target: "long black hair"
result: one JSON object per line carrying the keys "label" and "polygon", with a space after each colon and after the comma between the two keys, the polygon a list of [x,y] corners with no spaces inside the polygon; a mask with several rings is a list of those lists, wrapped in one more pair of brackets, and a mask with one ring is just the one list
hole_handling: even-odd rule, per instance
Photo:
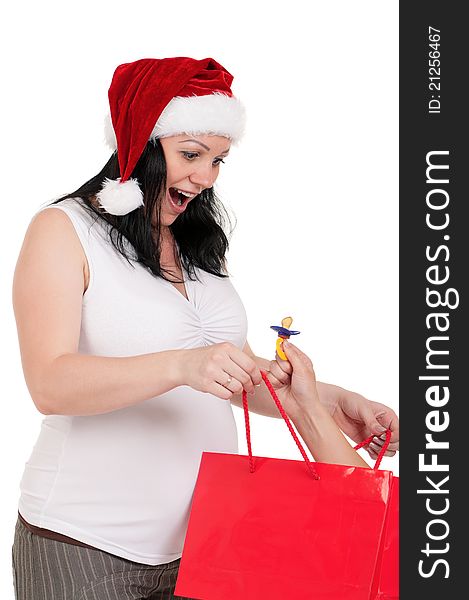
{"label": "long black hair", "polygon": [[[161,203],[166,191],[166,164],[161,142],[157,139],[148,142],[131,176],[138,180],[144,199],[144,205],[126,215],[118,216],[107,213],[92,201],[101,189],[105,179],[117,179],[120,175],[117,152],[113,153],[101,172],[85,183],[75,191],[59,198],[50,204],[56,204],[66,199],[82,198],[82,208],[109,224],[109,238],[115,249],[119,252],[131,263],[131,259],[142,264],[156,276],[168,279],[166,271],[160,266],[160,223]],[[232,227],[229,215],[212,188],[204,190],[189,203],[185,211],[169,226],[179,250],[179,254],[182,264],[191,279],[196,275],[195,268],[199,268],[219,277],[227,277],[225,258],[229,243],[225,229],[229,228],[228,235],[232,234]],[[130,242],[136,254],[130,255],[123,238]],[[152,225],[152,214],[156,215],[156,224]],[[152,227],[156,234],[152,236]]]}

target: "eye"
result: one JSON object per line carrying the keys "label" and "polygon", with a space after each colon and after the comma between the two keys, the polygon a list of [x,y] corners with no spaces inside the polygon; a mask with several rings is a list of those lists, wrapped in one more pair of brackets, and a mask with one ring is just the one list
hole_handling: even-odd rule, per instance
{"label": "eye", "polygon": [[221,163],[225,164],[225,161],[221,158],[216,158],[213,162],[214,165],[217,166]]}
{"label": "eye", "polygon": [[192,160],[198,157],[199,154],[196,152],[194,152],[182,151],[182,155],[188,160]]}

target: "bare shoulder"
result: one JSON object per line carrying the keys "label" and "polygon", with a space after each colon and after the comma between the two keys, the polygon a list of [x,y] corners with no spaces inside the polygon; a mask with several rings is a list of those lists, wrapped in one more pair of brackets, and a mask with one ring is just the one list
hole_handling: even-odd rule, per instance
{"label": "bare shoulder", "polygon": [[51,206],[37,213],[31,221],[26,232],[18,263],[22,260],[28,263],[37,262],[36,268],[40,270],[58,269],[62,266],[76,272],[78,268],[83,276],[83,294],[87,287],[89,280],[89,273],[88,264],[85,253],[74,227],[68,215],[58,208]]}
{"label": "bare shoulder", "polygon": [[61,355],[78,351],[83,302],[84,284],[83,262],[85,256],[79,239],[71,220],[64,211],[54,208],[47,208],[34,215],[27,229],[14,272],[12,297],[22,361],[25,378],[33,400],[41,413],[47,404],[42,395],[48,371],[55,358]]}

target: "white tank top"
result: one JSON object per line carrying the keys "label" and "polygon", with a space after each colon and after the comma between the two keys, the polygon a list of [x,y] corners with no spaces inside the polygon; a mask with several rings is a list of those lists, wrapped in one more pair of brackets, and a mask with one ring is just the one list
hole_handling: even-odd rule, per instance
{"label": "white tank top", "polygon": [[[29,523],[63,534],[126,559],[150,565],[166,563],[181,557],[193,491],[203,451],[238,453],[237,430],[230,402],[181,385],[167,393],[110,413],[90,416],[47,415],[42,421],[40,433],[21,478],[18,510]],[[71,219],[87,258],[90,274],[89,286],[83,297],[79,353],[111,357],[130,356],[173,349],[194,348],[227,341],[242,349],[246,341],[247,323],[244,307],[230,280],[214,276],[198,269],[199,281],[185,280],[188,300],[170,283],[154,276],[143,266],[133,261],[131,266],[114,248],[107,238],[106,227],[84,211],[75,199],[70,199],[41,210],[62,209]]]}

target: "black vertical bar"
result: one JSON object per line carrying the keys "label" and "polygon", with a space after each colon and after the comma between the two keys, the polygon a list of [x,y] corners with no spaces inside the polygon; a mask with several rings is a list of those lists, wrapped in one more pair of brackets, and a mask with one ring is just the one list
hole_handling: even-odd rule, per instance
{"label": "black vertical bar", "polygon": [[[469,453],[464,442],[469,439],[466,416],[469,402],[467,334],[467,290],[469,245],[468,194],[465,184],[469,164],[466,146],[469,135],[467,113],[468,25],[463,16],[464,3],[428,1],[418,3],[400,2],[400,356],[401,486],[400,509],[400,553],[401,599],[447,599],[468,596],[464,565],[466,561],[467,492],[463,492],[464,482],[469,480],[469,468],[459,465],[458,456],[465,462]],[[432,459],[440,470],[431,470]]]}

